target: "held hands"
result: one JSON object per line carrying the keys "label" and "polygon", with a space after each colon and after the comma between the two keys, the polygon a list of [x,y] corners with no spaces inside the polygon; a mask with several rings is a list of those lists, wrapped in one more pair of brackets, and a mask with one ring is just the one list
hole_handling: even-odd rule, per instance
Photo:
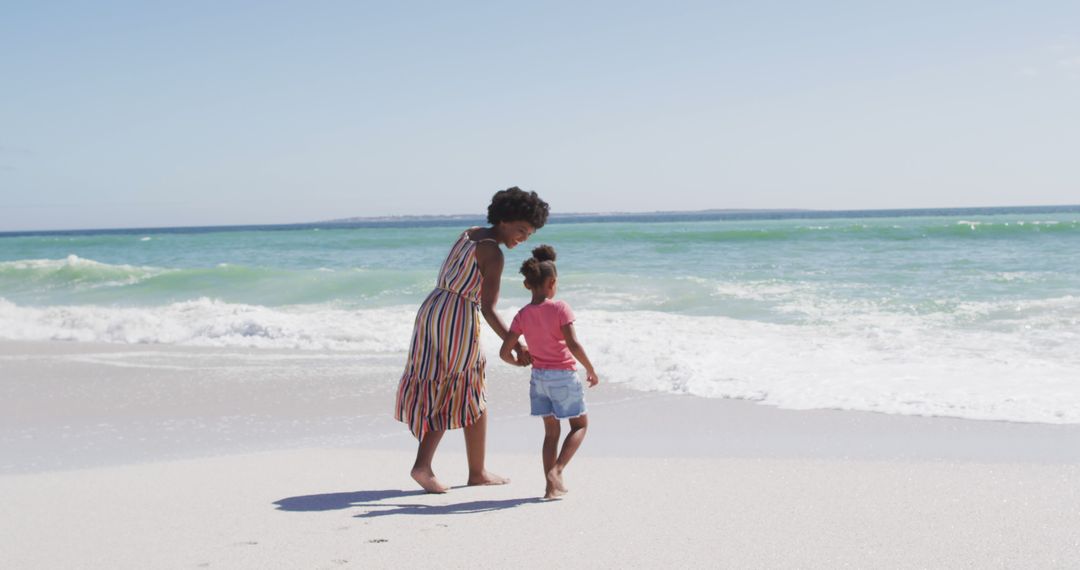
{"label": "held hands", "polygon": [[527,366],[531,365],[532,361],[531,355],[529,354],[528,347],[518,341],[519,334],[509,333],[503,340],[499,353],[501,359],[509,364],[517,366]]}
{"label": "held hands", "polygon": [[532,357],[528,350],[528,347],[520,343],[518,343],[513,350],[516,365],[524,367],[531,365],[532,361]]}

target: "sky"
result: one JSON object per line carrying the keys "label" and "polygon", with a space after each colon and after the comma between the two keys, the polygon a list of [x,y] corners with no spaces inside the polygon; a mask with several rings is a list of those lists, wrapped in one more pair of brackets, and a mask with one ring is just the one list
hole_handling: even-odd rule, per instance
{"label": "sky", "polygon": [[307,222],[358,216],[483,213],[493,192],[514,185],[538,192],[556,212],[589,212],[761,208],[846,209],[1080,204],[1080,3],[1074,1],[868,2],[588,2],[228,2],[3,1],[0,23],[0,231]]}

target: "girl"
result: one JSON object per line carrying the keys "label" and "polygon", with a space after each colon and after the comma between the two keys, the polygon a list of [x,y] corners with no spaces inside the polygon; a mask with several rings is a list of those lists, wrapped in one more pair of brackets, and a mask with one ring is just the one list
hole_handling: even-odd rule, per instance
{"label": "girl", "polygon": [[[446,429],[463,428],[469,472],[468,485],[505,484],[508,480],[485,470],[486,413],[485,360],[480,345],[481,315],[501,339],[508,335],[508,329],[495,310],[504,260],[500,245],[511,248],[525,241],[546,223],[550,206],[535,194],[513,187],[495,194],[488,208],[489,227],[468,229],[460,235],[442,266],[437,285],[418,310],[408,359],[398,387],[394,417],[407,424],[419,443],[411,476],[425,491],[442,494],[448,490],[436,477],[432,469],[433,456]],[[529,363],[528,349],[514,341],[507,350],[515,353],[514,362],[524,366]]]}
{"label": "girl", "polygon": [[[543,416],[545,435],[542,451],[543,465],[547,482],[545,498],[552,499],[566,494],[562,473],[584,439],[588,424],[582,384],[576,373],[575,357],[585,368],[590,388],[598,383],[598,377],[575,333],[573,312],[565,302],[553,300],[557,290],[556,254],[551,246],[543,245],[533,250],[533,257],[524,262],[519,272],[525,276],[524,286],[532,292],[532,301],[517,313],[500,349],[500,357],[506,362],[522,366],[527,365],[512,354],[522,333],[529,345],[533,368],[530,386],[531,416]],[[569,419],[570,430],[559,451],[560,423],[561,419]]]}

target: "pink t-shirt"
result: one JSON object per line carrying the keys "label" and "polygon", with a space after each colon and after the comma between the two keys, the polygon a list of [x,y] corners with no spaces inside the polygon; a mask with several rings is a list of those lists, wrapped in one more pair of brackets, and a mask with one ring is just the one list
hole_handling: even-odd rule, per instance
{"label": "pink t-shirt", "polygon": [[510,326],[510,332],[524,335],[533,361],[533,368],[564,370],[576,370],[576,362],[566,345],[565,339],[561,329],[563,325],[574,322],[575,318],[571,308],[563,301],[549,299],[540,304],[529,304],[522,308],[514,318]]}

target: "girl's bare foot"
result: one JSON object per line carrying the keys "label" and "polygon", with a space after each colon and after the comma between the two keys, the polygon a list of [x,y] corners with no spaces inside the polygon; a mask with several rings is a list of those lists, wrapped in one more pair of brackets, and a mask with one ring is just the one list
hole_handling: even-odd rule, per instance
{"label": "girl's bare foot", "polygon": [[556,493],[557,493],[556,497],[567,493],[568,491],[565,486],[562,476],[562,470],[556,466],[549,470],[546,474],[546,478],[548,482],[548,488]]}
{"label": "girl's bare foot", "polygon": [[472,475],[468,478],[467,485],[471,486],[494,485],[501,485],[509,483],[510,479],[496,475],[485,470],[481,474],[474,476]]}
{"label": "girl's bare foot", "polygon": [[423,489],[429,493],[440,494],[445,493],[449,490],[437,480],[432,470],[426,469],[414,468],[411,472],[412,477]]}

